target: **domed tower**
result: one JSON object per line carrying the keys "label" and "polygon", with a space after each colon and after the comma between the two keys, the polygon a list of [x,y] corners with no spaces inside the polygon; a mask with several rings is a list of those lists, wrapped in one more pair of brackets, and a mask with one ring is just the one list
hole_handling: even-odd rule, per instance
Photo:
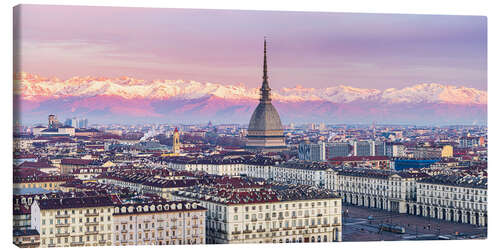
{"label": "domed tower", "polygon": [[259,103],[253,113],[249,123],[246,148],[251,151],[276,152],[282,151],[287,148],[285,144],[283,128],[279,115],[277,111],[271,102],[271,96],[267,73],[267,61],[266,40],[264,40],[264,52],[263,75],[263,82],[260,91],[260,98]]}

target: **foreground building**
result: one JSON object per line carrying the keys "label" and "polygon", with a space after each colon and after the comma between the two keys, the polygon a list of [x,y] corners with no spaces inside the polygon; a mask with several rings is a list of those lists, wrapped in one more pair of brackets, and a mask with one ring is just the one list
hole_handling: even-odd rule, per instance
{"label": "foreground building", "polygon": [[149,204],[123,204],[114,208],[113,223],[113,231],[114,235],[113,240],[113,245],[169,245],[192,244],[205,244],[205,215],[206,209],[195,202],[180,201],[172,202],[165,202]]}
{"label": "foreground building", "polygon": [[310,186],[282,185],[263,186],[259,185],[245,185],[241,186],[233,184],[231,185],[207,186],[197,186],[178,191],[172,195],[176,199],[197,201],[207,208],[207,243],[217,244],[234,243],[279,243],[302,242],[326,242],[341,241],[342,237],[341,212],[341,198],[330,190],[318,189]]}
{"label": "foreground building", "polygon": [[40,233],[40,247],[59,247],[82,246],[103,246],[112,244],[112,228],[113,222],[112,220],[114,205],[113,201],[110,196],[98,196],[94,197],[70,198],[45,199],[35,200],[31,207],[31,227]]}
{"label": "foreground building", "polygon": [[481,226],[487,226],[487,179],[484,177],[468,177],[456,176],[438,175],[418,181],[415,201],[410,202],[409,210],[409,214],[417,215],[462,223],[466,223]]}

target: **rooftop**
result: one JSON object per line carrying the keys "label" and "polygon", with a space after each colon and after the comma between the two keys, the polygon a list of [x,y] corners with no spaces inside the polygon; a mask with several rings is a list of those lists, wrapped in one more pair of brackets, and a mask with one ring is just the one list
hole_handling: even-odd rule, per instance
{"label": "rooftop", "polygon": [[166,201],[162,202],[149,203],[133,204],[124,204],[120,206],[116,206],[114,209],[114,215],[124,215],[144,213],[172,212],[181,211],[188,211],[205,210],[207,209],[201,206],[196,202],[184,201]]}
{"label": "rooftop", "polygon": [[110,196],[95,196],[91,197],[78,197],[64,198],[48,199],[44,199],[38,200],[40,209],[44,210],[47,209],[62,209],[73,208],[96,207],[101,207],[114,206],[115,204]]}
{"label": "rooftop", "polygon": [[446,185],[463,187],[480,188],[487,189],[487,177],[473,176],[446,175],[442,174],[443,175],[437,175],[427,178],[423,179],[417,182],[423,183],[434,184],[439,184]]}

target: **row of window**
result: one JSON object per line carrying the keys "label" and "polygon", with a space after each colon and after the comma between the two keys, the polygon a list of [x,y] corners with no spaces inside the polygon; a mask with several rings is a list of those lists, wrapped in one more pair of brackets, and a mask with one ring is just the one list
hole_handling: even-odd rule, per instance
{"label": "row of window", "polygon": [[111,241],[111,234],[109,234],[105,237],[106,236],[102,234],[100,235],[94,235],[91,237],[90,235],[84,236],[61,237],[56,238],[52,237],[47,240],[44,238],[42,238],[42,245],[46,245],[47,242],[50,245],[60,244],[65,243],[74,243],[72,242],[79,243],[89,242],[90,240],[96,241],[98,240],[105,241],[107,237],[107,241]]}
{"label": "row of window", "polygon": [[[81,214],[85,211],[88,214],[92,213],[94,214],[98,213],[98,211],[95,207],[94,209],[78,209],[78,213]],[[63,210],[61,213],[61,210],[57,210],[56,215],[67,215],[69,214],[68,210]],[[52,210],[49,210],[49,212],[42,211],[41,213],[43,217],[44,216],[47,215],[52,216],[53,214]],[[73,208],[71,211],[72,216],[76,214],[76,212]],[[105,209],[103,208],[99,209],[100,213],[104,213]],[[111,208],[107,208],[106,211],[109,213],[111,213]]]}
{"label": "row of window", "polygon": [[487,194],[487,190],[478,189],[474,189],[451,187],[438,185],[424,184],[419,184],[419,188],[434,190],[442,190],[454,192],[457,191],[462,193],[473,194],[482,194],[486,195]]}
{"label": "row of window", "polygon": [[[89,226],[85,227],[85,232],[83,226],[78,227],[72,226],[71,229],[71,233],[75,233],[80,232],[78,233],[87,232],[98,232],[97,230],[97,226]],[[69,233],[70,232],[66,229],[56,228],[56,234],[67,233]],[[42,235],[45,235],[46,233],[47,232],[45,227],[42,227],[41,232]],[[54,228],[49,228],[48,231],[50,235],[54,234]],[[107,225],[107,230],[110,231],[111,231],[111,225]],[[103,231],[105,227],[104,225],[101,225],[100,228],[101,231]]]}
{"label": "row of window", "polygon": [[[172,236],[172,237],[176,237],[176,230],[168,230],[164,231],[160,231],[156,234],[159,238]],[[201,236],[203,233],[203,229],[199,229],[201,230],[199,232],[196,228],[192,231],[188,229],[187,229],[185,233],[185,236]],[[148,240],[151,239],[155,239],[155,233],[154,231],[150,233],[148,232],[144,232],[144,239]],[[128,235],[129,235],[128,239],[133,241],[134,237],[134,232],[130,232]],[[137,238],[141,240],[143,239],[143,235],[142,231],[137,233]],[[122,240],[127,240],[127,234],[128,233],[122,233]],[[120,240],[119,234],[116,234],[116,241]],[[190,233],[193,232],[193,234]]]}
{"label": "row of window", "polygon": [[[66,218],[64,219],[56,219],[56,223],[57,225],[62,224],[68,224],[69,222],[70,221]],[[97,219],[97,217],[92,218],[86,217],[88,218],[85,218],[85,223],[98,222]],[[46,221],[48,220],[49,223],[47,224],[52,225],[54,224],[54,219],[46,219],[42,219],[42,225],[46,225]],[[74,217],[71,218],[71,223],[76,223],[76,218]],[[84,222],[83,218],[78,218],[78,221],[79,223],[83,223]],[[99,219],[100,222],[104,222],[104,217],[100,216]],[[107,222],[111,222],[111,216],[107,216]]]}
{"label": "row of window", "polygon": [[[144,224],[144,229],[155,228],[155,224],[153,221],[150,228],[149,224],[150,225],[149,223],[138,223],[137,226],[138,229],[142,229]],[[203,225],[203,220],[200,219],[199,222],[197,220],[193,220],[193,226],[202,225]],[[166,226],[164,227],[169,227],[169,223],[167,220],[165,223],[157,222],[156,226],[157,224],[159,227]],[[181,226],[183,225],[183,221],[179,220],[178,223],[174,222],[172,222],[171,226],[177,226],[175,225]],[[191,220],[186,220],[185,224],[188,226],[191,226]],[[122,230],[126,230],[127,224],[122,224]],[[128,224],[129,229],[133,229],[134,227],[134,225],[132,224]],[[119,225],[116,225],[116,229],[118,232],[119,228]]]}
{"label": "row of window", "polygon": [[[317,201],[319,202],[310,202],[298,203],[298,208],[300,209],[303,207],[309,207],[309,206],[313,208],[316,206],[320,207],[322,206],[326,207],[327,205],[327,201],[322,201],[324,202]],[[280,209],[284,208],[288,210],[290,208],[288,207],[295,208],[297,203],[291,203],[290,206],[287,204],[272,205],[272,210],[276,210],[276,206]],[[245,206],[245,210],[247,213],[250,209],[254,211],[258,208],[259,212],[263,210],[263,205],[258,205],[260,206]],[[238,212],[238,207],[234,207],[234,213]],[[265,209],[269,209],[271,205],[265,205]],[[337,201],[334,201],[334,206],[337,206]]]}

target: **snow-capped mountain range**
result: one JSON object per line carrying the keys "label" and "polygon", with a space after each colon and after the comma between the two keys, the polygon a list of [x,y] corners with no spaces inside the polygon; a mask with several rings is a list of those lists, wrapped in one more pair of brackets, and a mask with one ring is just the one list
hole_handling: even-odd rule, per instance
{"label": "snow-capped mountain range", "polygon": [[[14,76],[14,93],[21,112],[21,120],[33,121],[43,114],[43,118],[49,113],[55,113],[62,117],[84,116],[105,121],[113,119],[139,120],[148,117],[158,121],[172,122],[172,115],[185,122],[195,122],[202,119],[224,122],[244,122],[249,119],[259,97],[259,88],[249,88],[242,84],[234,85],[227,85],[216,83],[176,80],[161,80],[147,81],[128,77],[114,78],[79,77],[62,80],[26,73],[19,73]],[[400,122],[415,123],[420,119],[422,123],[431,122],[484,123],[486,118],[487,92],[479,89],[432,83],[423,83],[399,89],[392,88],[383,90],[361,88],[339,85],[323,88],[309,88],[298,86],[291,88],[272,89],[273,102],[277,108],[284,122],[293,121],[358,122]]]}

